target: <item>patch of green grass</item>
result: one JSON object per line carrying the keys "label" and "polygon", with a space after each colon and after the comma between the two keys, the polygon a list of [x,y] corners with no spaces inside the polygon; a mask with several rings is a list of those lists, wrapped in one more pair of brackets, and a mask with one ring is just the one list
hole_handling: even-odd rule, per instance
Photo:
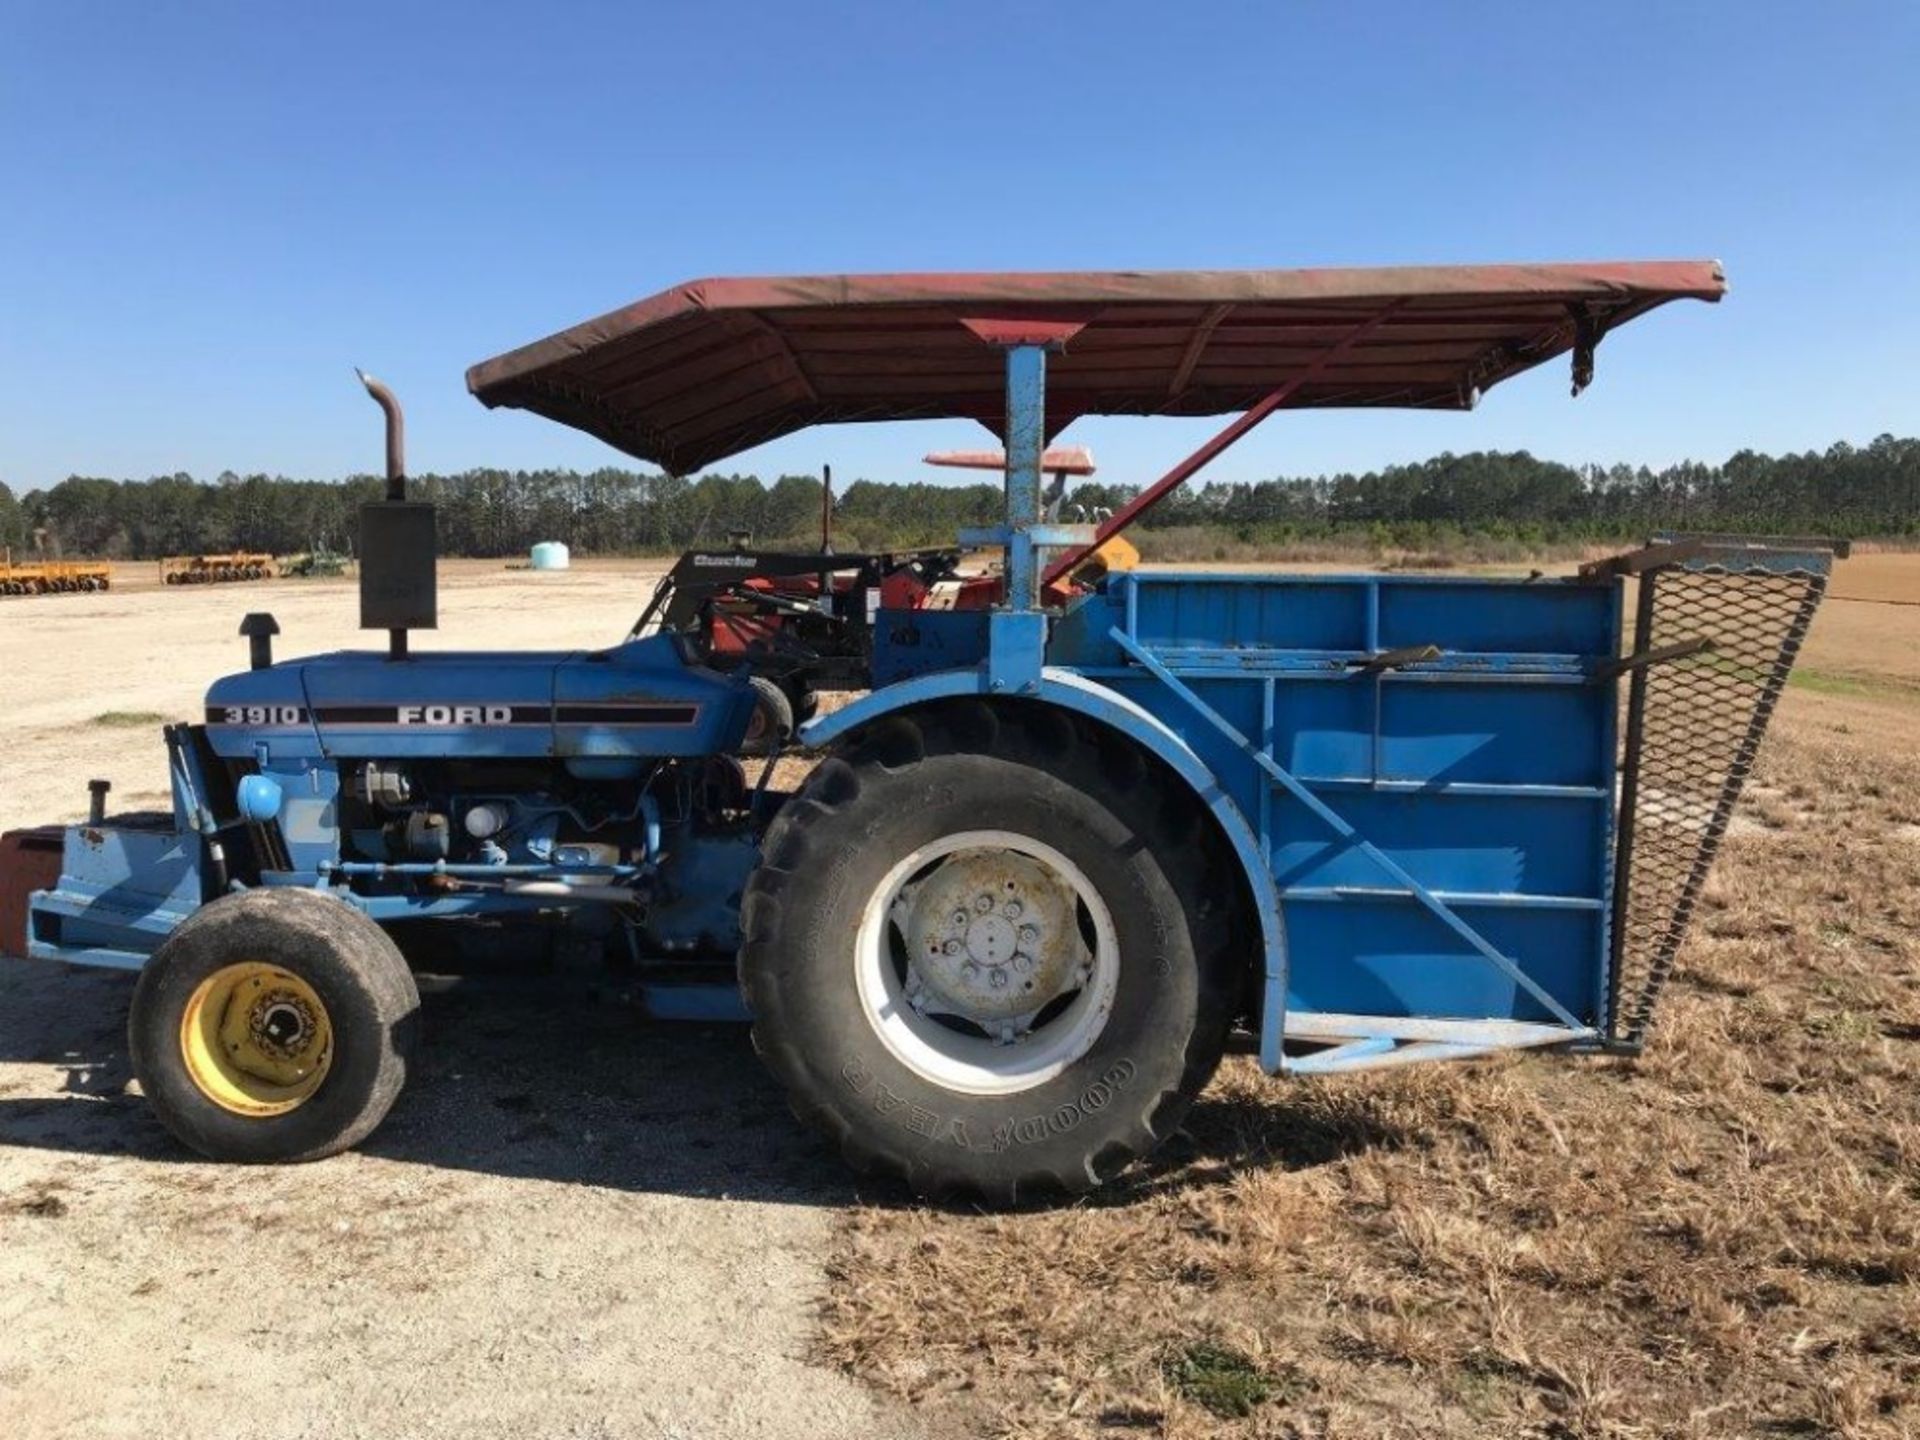
{"label": "patch of green grass", "polygon": [[107,711],[94,717],[92,724],[109,728],[143,728],[164,725],[166,717],[156,712],[136,711]]}
{"label": "patch of green grass", "polygon": [[1248,1417],[1257,1406],[1300,1387],[1299,1377],[1281,1377],[1261,1370],[1252,1359],[1236,1349],[1210,1341],[1194,1341],[1168,1356],[1162,1363],[1162,1374],[1178,1394],[1221,1418],[1234,1419]]}
{"label": "patch of green grass", "polygon": [[1808,1015],[1803,1022],[1807,1033],[1817,1039],[1852,1048],[1865,1048],[1878,1043],[1882,1037],[1879,1020],[1876,1016],[1844,1010],[1832,1013]]}
{"label": "patch of green grass", "polygon": [[1494,1369],[1469,1363],[1455,1368],[1446,1374],[1446,1382],[1460,1405],[1480,1422],[1491,1422],[1510,1413],[1514,1400],[1514,1385],[1510,1378]]}
{"label": "patch of green grass", "polygon": [[1875,680],[1829,673],[1800,666],[1791,671],[1788,682],[1790,687],[1820,694],[1857,698],[1913,700],[1920,697],[1920,693],[1911,687],[1891,679]]}

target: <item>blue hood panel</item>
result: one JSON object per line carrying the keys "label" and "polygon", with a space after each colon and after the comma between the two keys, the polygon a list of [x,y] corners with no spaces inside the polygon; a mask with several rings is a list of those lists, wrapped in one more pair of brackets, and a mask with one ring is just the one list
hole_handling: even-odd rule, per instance
{"label": "blue hood panel", "polygon": [[207,692],[206,721],[211,746],[224,758],[254,758],[261,743],[277,758],[525,758],[695,756],[735,749],[743,735],[755,701],[746,681],[687,664],[672,637],[655,636],[598,652],[427,652],[394,663],[378,652],[338,652],[224,677]]}

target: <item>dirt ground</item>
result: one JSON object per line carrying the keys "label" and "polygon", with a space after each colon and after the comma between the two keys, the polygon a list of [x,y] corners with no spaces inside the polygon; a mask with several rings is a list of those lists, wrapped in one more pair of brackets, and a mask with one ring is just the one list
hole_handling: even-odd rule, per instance
{"label": "dirt ground", "polygon": [[[296,1169],[230,1170],[186,1160],[129,1092],[122,1035],[128,978],[0,965],[0,1434],[40,1437],[194,1433],[216,1412],[263,1436],[907,1436],[925,1434],[1912,1434],[1920,1375],[1920,952],[1920,606],[1868,602],[1920,598],[1920,555],[1849,561],[1820,617],[1741,831],[1730,843],[1655,1052],[1637,1068],[1533,1060],[1279,1088],[1234,1059],[1163,1159],[1086,1206],[1013,1218],[944,1213],[857,1191],[836,1162],[795,1129],[738,1033],[639,1024],[587,975],[443,985],[427,996],[425,1062],[391,1120],[360,1153]],[[287,581],[172,590],[128,576],[108,594],[0,600],[0,828],[79,817],[90,777],[111,779],[117,808],[164,801],[160,721],[196,716],[208,680],[246,664],[239,615],[272,609],[282,655],[379,643],[357,631],[353,581]],[[660,570],[644,562],[589,563],[555,576],[453,561],[442,569],[441,628],[421,648],[597,647],[624,634]],[[1252,1359],[1265,1387],[1248,1415],[1226,1419],[1190,1398],[1210,1347]]]}
{"label": "dirt ground", "polygon": [[837,1216],[855,1199],[845,1173],[797,1131],[739,1031],[639,1025],[614,997],[574,984],[426,995],[427,1044],[401,1107],[361,1151],[308,1167],[226,1168],[189,1159],[128,1090],[123,1024],[132,977],[8,962],[0,971],[0,1433],[23,1440],[242,1433],[263,1437],[679,1437],[683,1440],[929,1434],[904,1407],[805,1359]]}

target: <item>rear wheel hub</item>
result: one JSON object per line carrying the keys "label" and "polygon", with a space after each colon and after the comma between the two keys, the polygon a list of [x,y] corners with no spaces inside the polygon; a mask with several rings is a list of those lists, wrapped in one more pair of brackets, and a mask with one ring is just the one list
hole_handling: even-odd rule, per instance
{"label": "rear wheel hub", "polygon": [[961,850],[948,856],[919,880],[902,887],[890,917],[905,939],[908,959],[907,996],[917,1011],[951,1015],[990,1028],[990,1022],[1013,1022],[1016,1033],[1030,1029],[1033,1016],[1077,979],[1088,957],[1074,920],[1078,897],[1070,883],[1042,862],[1012,849]]}
{"label": "rear wheel hub", "polygon": [[967,1094],[1010,1093],[1042,1084],[1091,1049],[1111,1013],[1119,972],[1118,944],[1109,908],[1076,865],[1057,849],[1012,831],[961,832],[918,848],[895,865],[869,898],[857,940],[856,967],[860,996],[876,1032],[897,1058],[930,1081]]}

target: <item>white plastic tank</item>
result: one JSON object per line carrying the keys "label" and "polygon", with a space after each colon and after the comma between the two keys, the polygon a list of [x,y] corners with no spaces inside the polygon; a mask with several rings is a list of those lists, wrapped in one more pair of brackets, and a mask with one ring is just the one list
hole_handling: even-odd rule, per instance
{"label": "white plastic tank", "polygon": [[541,542],[532,546],[530,554],[531,569],[538,571],[555,571],[569,569],[570,557],[568,546],[561,542]]}

